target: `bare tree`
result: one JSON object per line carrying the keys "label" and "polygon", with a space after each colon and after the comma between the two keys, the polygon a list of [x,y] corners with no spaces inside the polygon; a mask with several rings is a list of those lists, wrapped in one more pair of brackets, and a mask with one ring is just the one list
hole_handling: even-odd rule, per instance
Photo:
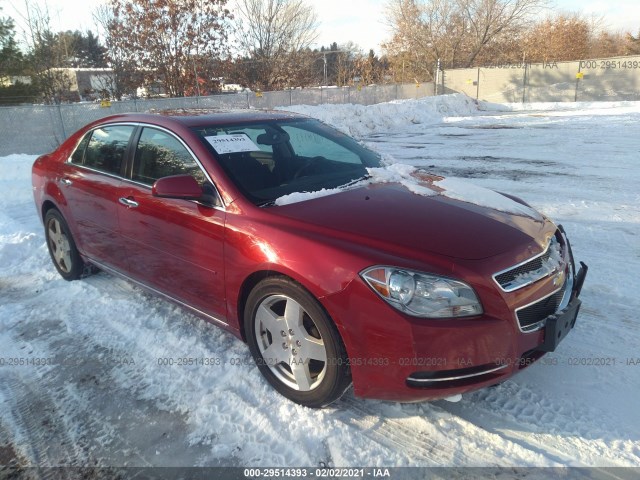
{"label": "bare tree", "polygon": [[286,87],[295,86],[295,79],[292,75],[301,59],[308,61],[308,56],[303,55],[317,37],[317,16],[312,6],[301,0],[237,0],[238,26],[237,39],[245,59],[245,64],[254,78],[255,85],[265,90]]}
{"label": "bare tree", "polygon": [[42,6],[31,0],[25,0],[26,13],[23,19],[25,25],[24,40],[29,50],[28,61],[35,85],[42,95],[46,103],[59,103],[69,99],[69,93],[74,82],[67,70],[70,53],[68,46],[63,42],[51,31],[51,19],[46,4]]}
{"label": "bare tree", "polygon": [[640,29],[635,37],[629,32],[625,34],[625,55],[636,55],[640,54]]}
{"label": "bare tree", "polygon": [[206,82],[209,90],[214,89],[217,82],[214,78],[201,78],[197,72],[204,70],[204,66],[209,64],[209,60],[226,54],[228,35],[232,16],[229,10],[225,8],[226,0],[110,0],[109,5],[113,17],[107,20],[107,38],[106,43],[112,63],[116,59],[127,67],[136,65],[138,73],[142,73],[147,84],[160,84],[170,96],[184,96],[187,91],[196,90],[201,80]]}
{"label": "bare tree", "polygon": [[445,67],[467,67],[472,66],[482,51],[493,43],[518,32],[523,29],[526,21],[546,4],[546,0],[391,0],[387,8],[387,20],[392,29],[393,38],[385,47],[391,55],[410,52],[424,55],[424,60],[432,64],[439,59]]}
{"label": "bare tree", "polygon": [[522,44],[526,54],[527,61],[536,62],[564,61],[588,58],[594,34],[592,26],[589,21],[577,14],[566,14],[562,13],[539,22],[529,29]]}
{"label": "bare tree", "polygon": [[338,86],[345,86],[354,84],[358,76],[357,72],[356,63],[359,53],[359,48],[352,42],[350,41],[345,44],[339,46],[339,50],[336,56],[336,78]]}
{"label": "bare tree", "polygon": [[464,67],[471,66],[478,55],[491,41],[502,36],[514,34],[523,28],[527,19],[531,18],[531,14],[538,13],[546,4],[546,0],[456,0],[461,9],[463,21],[468,22],[468,27],[471,33],[469,48]]}
{"label": "bare tree", "polygon": [[135,97],[137,93],[137,88],[143,86],[142,72],[137,72],[137,65],[128,48],[125,36],[121,35],[113,35],[109,32],[114,32],[124,28],[119,19],[115,17],[113,10],[108,6],[103,4],[96,8],[93,14],[94,21],[98,27],[101,34],[105,40],[106,56],[107,63],[111,70],[111,74],[103,77],[102,82],[103,97],[112,97],[119,100],[126,95]]}

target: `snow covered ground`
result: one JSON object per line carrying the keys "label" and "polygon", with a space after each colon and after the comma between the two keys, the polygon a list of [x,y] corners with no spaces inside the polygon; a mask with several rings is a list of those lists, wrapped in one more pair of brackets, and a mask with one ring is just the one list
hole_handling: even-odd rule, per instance
{"label": "snow covered ground", "polygon": [[[250,364],[250,353],[240,341],[173,305],[141,291],[126,282],[102,273],[68,284],[57,275],[48,256],[30,188],[30,167],[35,156],[16,155],[0,158],[0,450],[0,465],[11,459],[21,465],[238,466],[478,466],[640,466],[640,356],[639,281],[640,251],[640,105],[635,103],[599,104],[478,105],[463,96],[449,96],[363,107],[340,105],[292,108],[320,118],[354,134],[386,157],[518,196],[565,226],[577,257],[592,268],[582,295],[584,304],[576,328],[554,353],[498,387],[465,395],[460,403],[439,402],[405,405],[357,399],[350,393],[329,410],[309,410],[289,402],[272,390]],[[210,365],[189,365],[189,358],[211,358]]]}

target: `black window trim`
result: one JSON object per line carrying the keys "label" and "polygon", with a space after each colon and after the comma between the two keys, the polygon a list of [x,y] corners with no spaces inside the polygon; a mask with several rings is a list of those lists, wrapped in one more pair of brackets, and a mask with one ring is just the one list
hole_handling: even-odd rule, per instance
{"label": "black window trim", "polygon": [[[204,204],[202,205],[226,212],[226,207],[217,186],[208,173],[202,164],[184,140],[167,128],[157,125],[140,122],[114,122],[97,125],[85,133],[80,139],[67,160],[70,165],[108,176],[149,189],[153,188],[146,184],[133,180],[132,176],[135,153],[139,139],[144,128],[150,128],[159,130],[169,135],[179,141],[191,156],[208,181],[213,187],[217,201],[214,205]],[[119,175],[92,168],[81,164],[73,163],[72,160],[73,155],[83,141],[88,135],[92,135],[95,130],[109,126],[133,126],[134,130],[131,136],[123,158],[123,164]],[[83,154],[83,163],[84,161],[84,152]],[[203,203],[196,201],[192,201],[198,203]]]}
{"label": "black window trim", "polygon": [[[124,174],[129,161],[129,157],[131,153],[132,139],[135,137],[137,129],[137,124],[132,122],[115,122],[113,123],[107,123],[95,126],[84,134],[80,139],[72,152],[69,156],[66,163],[67,163],[75,167],[81,168],[96,173],[119,179],[124,180]],[[119,174],[108,172],[87,166],[84,163],[86,152],[86,146],[82,158],[82,164],[74,163],[72,160],[73,155],[82,143],[84,139],[92,135],[94,131],[101,128],[109,127],[111,126],[129,126],[134,127],[123,156],[123,160],[121,165]]]}

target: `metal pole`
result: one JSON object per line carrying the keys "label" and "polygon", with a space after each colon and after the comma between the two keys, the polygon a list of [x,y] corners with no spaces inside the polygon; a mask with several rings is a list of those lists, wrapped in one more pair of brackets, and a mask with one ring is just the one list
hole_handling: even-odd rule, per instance
{"label": "metal pole", "polygon": [[476,93],[476,100],[479,100],[479,95],[480,77],[480,68],[479,66],[477,70]]}
{"label": "metal pole", "polygon": [[66,140],[67,136],[63,117],[61,111],[61,106],[58,102],[57,107],[58,111],[63,135],[63,140]]}
{"label": "metal pole", "polygon": [[198,105],[199,103],[200,91],[199,84],[199,80],[196,66],[195,59],[192,59],[193,63],[195,78],[196,90],[197,96],[197,100],[196,101]]}
{"label": "metal pole", "polygon": [[[577,102],[578,100],[578,94],[580,78],[577,75],[576,80],[576,84],[575,91],[574,102]],[[582,61],[577,62],[579,63],[578,73],[581,73],[581,69]]]}
{"label": "metal pole", "polygon": [[324,85],[328,85],[327,72],[327,60],[326,53],[325,51],[323,56],[324,64]]}
{"label": "metal pole", "polygon": [[523,77],[523,88],[522,103],[524,104],[526,100],[526,95],[527,75],[528,65],[529,64],[525,63],[525,67]]}

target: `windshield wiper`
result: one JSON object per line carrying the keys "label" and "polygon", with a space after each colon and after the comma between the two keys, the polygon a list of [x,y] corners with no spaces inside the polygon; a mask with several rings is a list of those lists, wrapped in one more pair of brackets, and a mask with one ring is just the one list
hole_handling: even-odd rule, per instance
{"label": "windshield wiper", "polygon": [[343,185],[342,186],[342,187],[346,187],[351,186],[360,182],[364,180],[367,180],[373,177],[368,173],[366,173],[366,174]]}
{"label": "windshield wiper", "polygon": [[[347,183],[339,185],[338,187],[332,187],[339,189],[349,187],[357,184],[363,181],[371,178],[371,174],[367,173],[362,176],[352,180]],[[266,200],[255,203],[259,208],[275,206],[277,199],[269,199],[271,200]],[[321,189],[319,188],[315,190],[311,189],[304,192],[311,192],[316,191]],[[295,191],[291,193],[296,193]]]}

